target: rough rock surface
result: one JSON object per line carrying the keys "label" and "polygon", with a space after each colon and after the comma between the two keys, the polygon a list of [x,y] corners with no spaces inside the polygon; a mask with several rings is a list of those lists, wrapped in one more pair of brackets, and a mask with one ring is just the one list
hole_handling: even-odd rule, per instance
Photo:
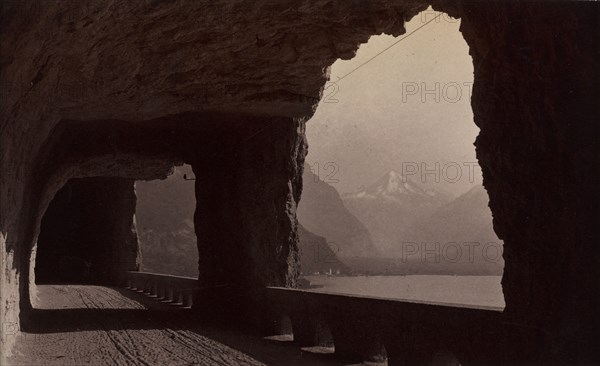
{"label": "rough rock surface", "polygon": [[[199,287],[230,286],[231,290],[224,294],[216,294],[214,299],[203,293],[193,305],[206,315],[216,312],[231,321],[234,316],[245,322],[254,320],[253,312],[260,307],[260,293],[263,286],[295,286],[299,271],[297,222],[295,214],[302,188],[302,169],[307,146],[304,137],[305,125],[303,121],[288,118],[271,118],[250,127],[240,125],[215,142],[221,146],[204,154],[197,154],[191,163],[195,175],[197,207],[194,217],[195,227],[198,238],[199,268]],[[215,300],[222,306],[214,307]]]}
{"label": "rough rock surface", "polygon": [[496,3],[463,6],[461,30],[469,45],[474,64],[474,83],[472,100],[475,122],[481,130],[476,142],[477,157],[482,168],[485,187],[489,194],[495,231],[504,242],[505,269],[502,283],[506,304],[505,312],[514,318],[514,322],[539,331],[538,339],[526,343],[528,356],[538,360],[548,357],[549,363],[600,362],[600,356],[594,349],[593,340],[598,338],[598,309],[600,297],[599,234],[598,227],[600,194],[598,189],[600,160],[600,151],[598,141],[599,99],[598,78],[598,44],[592,35],[598,31],[598,9],[596,5],[557,3],[548,6],[532,3],[513,4],[506,6]]}
{"label": "rough rock surface", "polygon": [[[217,248],[217,241],[234,251],[226,262],[266,267],[259,273],[247,267],[220,277],[248,274],[235,280],[250,287],[273,283],[293,285],[296,271],[293,263],[296,239],[295,204],[300,196],[302,122],[311,115],[327,78],[327,67],[337,58],[351,58],[358,46],[376,33],[403,34],[403,22],[430,5],[425,1],[334,2],[323,0],[294,2],[267,0],[250,3],[236,0],[210,2],[166,1],[57,2],[28,0],[2,3],[0,78],[2,86],[0,133],[0,242],[2,261],[0,319],[5,323],[16,322],[20,309],[25,312],[30,308],[29,293],[31,252],[38,234],[42,215],[55,192],[71,177],[110,176],[143,179],[165,176],[174,163],[207,161],[214,170],[206,187],[197,186],[198,201],[229,197],[219,209],[225,214],[213,229],[200,225],[197,230],[223,230],[207,248]],[[598,338],[599,250],[599,152],[597,140],[598,100],[597,6],[592,3],[561,3],[465,2],[449,3],[433,1],[434,8],[462,18],[461,29],[473,58],[475,74],[472,102],[475,120],[481,130],[476,146],[497,234],[505,243],[504,291],[507,311],[526,330],[540,331],[534,341],[520,342],[514,356],[571,363],[598,360],[593,341]],[[220,164],[207,157],[226,148],[219,143],[236,128],[220,128],[228,119],[217,115],[230,114],[248,138],[266,115],[281,120],[281,131],[269,126],[257,145],[232,143],[241,153]],[[230,239],[247,242],[242,252],[235,252],[240,247]],[[13,340],[2,336],[3,348]]]}

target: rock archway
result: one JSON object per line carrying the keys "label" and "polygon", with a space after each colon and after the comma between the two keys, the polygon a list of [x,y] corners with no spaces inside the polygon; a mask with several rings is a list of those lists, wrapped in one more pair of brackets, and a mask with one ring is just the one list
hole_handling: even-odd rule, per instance
{"label": "rock archway", "polygon": [[[209,184],[197,187],[197,200],[220,212],[222,220],[196,213],[197,230],[204,230],[214,243],[205,250],[209,259],[229,255],[224,268],[240,268],[217,276],[212,265],[207,283],[221,283],[242,273],[250,275],[239,284],[246,289],[269,284],[294,285],[296,236],[295,205],[301,194],[301,170],[304,154],[303,122],[311,116],[327,78],[327,67],[338,58],[349,58],[372,34],[402,35],[404,22],[431,5],[424,1],[388,2],[290,2],[262,1],[252,4],[224,1],[212,4],[151,1],[104,3],[90,1],[50,3],[33,0],[3,5],[2,50],[1,200],[0,239],[2,246],[2,322],[12,323],[29,309],[30,255],[39,231],[41,218],[55,192],[71,177],[114,176],[131,179],[148,179],[164,176],[174,163],[189,162]],[[596,223],[599,218],[597,119],[597,44],[591,35],[597,28],[597,9],[594,4],[433,2],[434,8],[462,19],[461,31],[470,47],[475,70],[472,104],[476,123],[482,129],[476,144],[498,236],[505,241],[505,267],[503,283],[507,317],[524,329],[521,337],[503,337],[517,358],[585,362],[595,358],[592,343],[598,334],[598,231]],[[211,158],[211,153],[226,152],[220,162]],[[3,336],[3,347],[13,341]],[[247,299],[255,299],[252,289]]]}
{"label": "rock archway", "polygon": [[[29,298],[34,273],[41,275],[41,281],[80,282],[110,284],[120,284],[123,271],[138,269],[140,259],[135,232],[132,227],[135,208],[134,180],[163,178],[170,173],[174,164],[190,163],[195,171],[197,206],[195,218],[196,233],[203,238],[199,243],[200,264],[199,286],[205,289],[200,300],[195,302],[199,314],[211,319],[218,317],[231,320],[232,313],[254,325],[262,291],[265,286],[295,286],[298,270],[295,208],[300,195],[303,160],[305,155],[304,122],[290,118],[209,113],[201,114],[195,113],[172,116],[141,122],[115,121],[62,121],[45,149],[44,159],[39,162],[40,172],[53,186],[39,185],[37,194],[43,194],[43,210],[32,224],[35,231],[46,230],[32,238],[37,244],[35,255],[22,255],[21,311],[23,320],[31,306]],[[77,219],[77,230],[73,231],[68,222],[70,217]],[[73,268],[61,270],[60,262],[70,261]],[[84,275],[85,263],[90,263],[91,273]],[[224,291],[209,291],[224,287]],[[59,184],[65,184],[59,191]]]}

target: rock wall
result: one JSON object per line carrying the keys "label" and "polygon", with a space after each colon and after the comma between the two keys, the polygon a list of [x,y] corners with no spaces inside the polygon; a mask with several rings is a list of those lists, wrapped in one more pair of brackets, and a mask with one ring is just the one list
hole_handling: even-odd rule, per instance
{"label": "rock wall", "polygon": [[[41,218],[55,192],[72,177],[109,176],[138,179],[163,178],[175,163],[192,162],[199,173],[206,165],[207,186],[197,185],[197,195],[225,214],[219,227],[231,231],[226,234],[210,234],[235,250],[244,239],[248,244],[241,253],[228,253],[232,264],[245,257],[253,265],[268,263],[262,275],[246,267],[238,270],[249,275],[243,285],[294,284],[293,248],[296,239],[293,202],[299,198],[300,126],[313,112],[328,76],[327,67],[339,58],[350,59],[360,44],[376,33],[403,34],[404,22],[429,5],[426,1],[333,2],[326,0],[292,2],[268,0],[253,2],[223,0],[209,3],[176,1],[53,2],[27,0],[2,3],[0,78],[2,85],[0,132],[0,242],[2,261],[0,318],[3,324],[15,324],[20,310],[28,311],[31,250],[38,235]],[[497,233],[505,244],[505,272],[503,282],[507,312],[526,332],[532,329],[542,335],[524,343],[514,356],[571,363],[598,359],[590,342],[598,338],[598,213],[598,86],[597,5],[575,3],[447,2],[433,1],[434,7],[462,19],[461,28],[476,66],[472,105],[481,132],[476,145]],[[241,131],[250,132],[245,126],[260,126],[265,117],[280,121],[246,142],[220,126],[233,119]],[[219,141],[228,141],[241,155],[228,154],[220,164],[207,157],[226,148]],[[222,274],[206,283],[217,283],[230,275]],[[15,339],[2,335],[4,349]],[[223,200],[219,206],[206,189]]]}
{"label": "rock wall", "polygon": [[502,283],[506,304],[505,313],[526,332],[532,332],[535,336],[511,350],[517,358],[565,364],[576,364],[600,360],[591,342],[598,337],[599,266],[598,225],[599,214],[598,171],[600,155],[598,141],[598,43],[592,35],[598,31],[598,6],[593,4],[557,3],[543,5],[536,3],[513,4],[465,4],[447,12],[462,16],[461,30],[469,45],[474,64],[475,80],[472,103],[476,123],[481,130],[476,142],[477,156],[483,171],[484,184],[489,194],[495,231],[504,242],[505,269]]}

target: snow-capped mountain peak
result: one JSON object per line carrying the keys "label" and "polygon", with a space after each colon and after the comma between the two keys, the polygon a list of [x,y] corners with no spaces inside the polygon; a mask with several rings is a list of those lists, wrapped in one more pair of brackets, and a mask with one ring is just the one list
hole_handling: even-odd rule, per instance
{"label": "snow-capped mountain peak", "polygon": [[361,189],[350,195],[359,198],[367,197],[374,198],[378,197],[382,198],[387,197],[398,197],[415,194],[418,195],[427,195],[427,193],[420,187],[396,171],[392,170],[390,171],[368,187]]}

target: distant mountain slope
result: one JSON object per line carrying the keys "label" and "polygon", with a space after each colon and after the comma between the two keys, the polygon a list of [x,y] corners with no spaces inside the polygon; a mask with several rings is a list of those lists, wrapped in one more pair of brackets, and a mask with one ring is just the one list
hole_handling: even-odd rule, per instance
{"label": "distant mountain slope", "polygon": [[377,253],[369,232],[357,218],[348,211],[336,189],[323,181],[319,177],[312,173],[309,167],[305,166],[303,178],[303,191],[297,212],[298,221],[309,231],[326,239],[330,247],[340,258],[358,256],[375,256]]}
{"label": "distant mountain slope", "polygon": [[[426,220],[419,225],[416,229],[419,233],[420,240],[429,243],[440,243],[440,250],[443,256],[445,245],[446,258],[440,258],[448,262],[456,261],[463,268],[469,267],[487,274],[502,274],[504,263],[501,255],[503,248],[503,242],[498,238],[493,229],[491,210],[488,206],[489,198],[483,186],[478,185],[451,202],[441,207]],[[456,250],[457,245],[460,249]]]}
{"label": "distant mountain slope", "polygon": [[334,272],[341,271],[339,272],[345,273],[349,271],[348,267],[340,260],[329,246],[325,238],[314,234],[307,230],[301,225],[299,225],[298,232],[300,241],[299,245],[300,253],[301,275],[308,275],[316,273],[314,272],[324,273],[330,270]]}
{"label": "distant mountain slope", "polygon": [[196,203],[194,181],[183,180],[183,174],[192,174],[191,168],[188,164],[175,169],[174,173],[165,180],[143,181],[136,182],[137,205],[136,210],[136,225],[142,251],[142,270],[176,275],[198,277],[198,252],[196,244],[196,235],[194,230],[193,217]]}
{"label": "distant mountain slope", "polygon": [[371,234],[378,250],[385,255],[397,250],[397,244],[406,241],[411,242],[417,240],[413,228],[418,223],[424,220],[441,206],[451,200],[451,196],[433,189],[425,189],[394,171],[391,171],[366,188],[343,196],[344,203],[351,213],[364,223]]}
{"label": "distant mountain slope", "polygon": [[405,230],[410,233],[409,240],[398,238],[392,250],[385,252],[386,256],[377,258],[353,258],[345,262],[354,270],[365,273],[378,274],[401,274],[478,275],[502,275],[504,264],[502,256],[503,242],[497,238],[492,226],[492,216],[488,204],[487,193],[482,186],[475,186],[471,190],[452,201],[441,206],[428,217],[423,217]]}
{"label": "distant mountain slope", "polygon": [[492,242],[496,242],[500,241],[493,230],[492,219],[492,215],[488,206],[489,198],[483,186],[477,185],[465,193],[454,200],[438,208],[420,227],[426,236],[424,240],[438,240],[442,239],[463,242],[476,239],[480,241]]}

